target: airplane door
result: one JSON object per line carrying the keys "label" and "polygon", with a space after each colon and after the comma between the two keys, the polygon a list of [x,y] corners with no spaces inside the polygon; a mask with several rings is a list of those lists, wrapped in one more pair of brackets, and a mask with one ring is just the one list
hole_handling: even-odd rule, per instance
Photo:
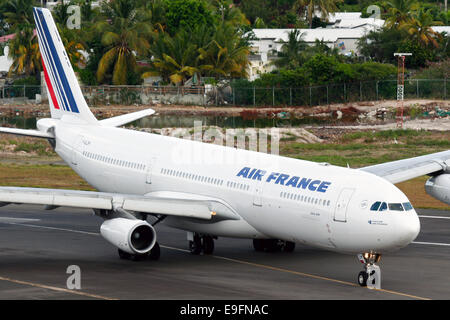
{"label": "airplane door", "polygon": [[79,159],[79,157],[77,153],[82,153],[83,151],[83,137],[84,136],[80,135],[75,138],[75,142],[73,146],[72,155],[72,161],[71,161],[73,165],[78,165]]}
{"label": "airplane door", "polygon": [[148,185],[152,184],[152,173],[154,169],[154,167],[156,163],[156,157],[152,157],[147,167],[146,178],[146,184]]}
{"label": "airplane door", "polygon": [[262,206],[262,188],[263,186],[262,181],[258,181],[256,185],[253,198],[253,205],[256,206]]}
{"label": "airplane door", "polygon": [[349,202],[354,192],[354,189],[348,188],[344,188],[341,192],[337,201],[334,213],[334,221],[342,222],[346,222],[347,220],[347,211]]}

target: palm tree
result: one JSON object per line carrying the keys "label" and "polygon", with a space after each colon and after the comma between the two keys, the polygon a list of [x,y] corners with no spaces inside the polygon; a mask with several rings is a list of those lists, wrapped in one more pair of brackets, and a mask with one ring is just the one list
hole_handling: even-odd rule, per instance
{"label": "palm tree", "polygon": [[81,34],[80,30],[76,29],[70,29],[64,26],[58,25],[61,39],[62,41],[70,61],[72,65],[86,65],[86,58],[82,53],[86,48],[81,38]]}
{"label": "palm tree", "polygon": [[240,9],[235,6],[232,1],[228,0],[213,0],[212,3],[216,8],[216,12],[222,22],[227,22],[231,23],[235,25],[249,25],[250,21],[246,18],[245,14],[242,13]]}
{"label": "palm tree", "polygon": [[415,13],[412,19],[407,23],[406,23],[401,27],[404,29],[417,40],[418,43],[425,46],[429,46],[430,44],[436,48],[439,47],[438,39],[442,36],[431,28],[431,27],[435,25],[442,24],[442,22],[437,21],[433,21],[433,17],[431,13],[430,14],[430,9],[426,11],[422,9]]}
{"label": "palm tree", "polygon": [[312,28],[313,19],[316,13],[320,12],[322,18],[327,18],[329,14],[337,11],[338,9],[337,4],[343,2],[343,0],[296,0],[293,7],[299,14],[299,16],[303,16],[306,10],[307,15],[307,19],[309,24],[309,27]]}
{"label": "palm tree", "polygon": [[164,0],[150,0],[152,1],[144,0],[138,0],[137,6],[147,11],[150,16],[150,22],[156,29],[156,31],[165,29],[166,13],[166,4]]}
{"label": "palm tree", "polygon": [[216,28],[211,42],[205,50],[203,49],[199,50],[201,53],[206,65],[213,67],[206,73],[217,78],[223,77],[227,78],[246,77],[247,75],[249,63],[248,56],[250,52],[250,48],[248,45],[247,40],[243,38],[241,32],[229,23],[221,23]]}
{"label": "palm tree", "polygon": [[149,52],[152,57],[150,70],[142,74],[142,78],[158,75],[162,77],[164,81],[176,84],[182,84],[188,77],[192,76],[196,73],[212,68],[201,63],[203,57],[199,52],[199,48],[203,47],[209,43],[208,30],[208,26],[199,27],[193,32],[182,30],[172,37],[167,32],[161,32],[157,34],[155,40],[150,47]]}
{"label": "palm tree", "polygon": [[73,4],[70,2],[66,2],[68,3],[60,2],[62,3],[58,3],[54,8],[53,7],[52,14],[56,23],[60,25],[66,25],[67,21],[70,16],[68,12],[68,8]]}
{"label": "palm tree", "polygon": [[401,28],[405,24],[411,22],[412,18],[412,13],[419,7],[419,3],[415,0],[391,0],[386,2],[387,8],[387,12],[385,24],[389,28]]}
{"label": "palm tree", "polygon": [[34,33],[32,28],[27,28],[17,32],[15,38],[10,41],[9,46],[9,57],[14,61],[9,70],[9,75],[14,74],[19,75],[24,74],[28,76],[33,75],[39,75],[42,69],[40,52],[36,35]]}
{"label": "palm tree", "polygon": [[308,48],[307,43],[303,39],[304,34],[301,34],[300,30],[295,29],[288,33],[288,41],[284,42],[278,55],[279,58],[273,62],[277,67],[282,68],[294,69],[298,67],[302,64],[304,60],[302,52]]}
{"label": "palm tree", "polygon": [[136,7],[136,1],[130,0],[117,0],[109,2],[102,3],[102,10],[106,19],[95,24],[95,30],[102,34],[101,43],[105,46],[106,50],[99,62],[97,72],[97,79],[100,83],[105,81],[108,73],[112,72],[112,83],[115,85],[122,85],[127,83],[127,77],[128,73],[136,72],[137,68],[137,55],[145,52],[149,47],[149,37],[151,33],[151,27],[148,21],[147,11]]}
{"label": "palm tree", "polygon": [[11,31],[15,31],[23,29],[29,29],[31,25],[34,26],[33,9],[33,0],[8,0],[3,4],[2,9],[5,20],[9,26]]}

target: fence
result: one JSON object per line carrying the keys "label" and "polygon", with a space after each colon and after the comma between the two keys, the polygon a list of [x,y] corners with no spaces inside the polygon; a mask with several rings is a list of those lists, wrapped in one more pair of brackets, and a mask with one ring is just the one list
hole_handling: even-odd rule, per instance
{"label": "fence", "polygon": [[[384,80],[382,81],[371,81],[333,84],[295,88],[270,87],[264,88],[257,87],[241,88],[231,86],[215,87],[211,86],[199,87],[151,86],[83,86],[82,91],[89,105],[124,104],[152,104],[157,103],[170,104],[207,105],[213,106],[224,105],[249,106],[309,106],[362,101],[393,100],[397,99],[397,80]],[[405,99],[447,99],[447,79],[414,79],[405,81]],[[0,87],[0,100],[15,98],[25,98],[33,100],[41,93],[41,86],[6,86]]]}
{"label": "fence", "polygon": [[[262,88],[233,88],[231,93],[233,97],[225,99],[236,105],[259,106],[310,106],[362,101],[393,100],[397,99],[397,80],[384,80],[382,81],[372,81],[348,83],[332,84],[299,88],[282,88],[278,87]],[[430,99],[447,99],[447,79],[415,79],[405,81],[405,99],[413,99],[417,98]]]}

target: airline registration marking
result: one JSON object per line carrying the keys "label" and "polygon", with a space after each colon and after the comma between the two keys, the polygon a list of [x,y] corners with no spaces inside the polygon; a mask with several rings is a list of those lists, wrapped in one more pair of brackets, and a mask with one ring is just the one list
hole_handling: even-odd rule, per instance
{"label": "airline registration marking", "polygon": [[332,182],[296,176],[291,176],[287,174],[276,172],[271,173],[265,178],[267,171],[255,168],[245,167],[238,172],[237,177],[240,177],[248,179],[263,181],[267,183],[272,183],[281,185],[286,186],[290,186],[294,188],[298,188],[307,189],[313,191],[325,193]]}

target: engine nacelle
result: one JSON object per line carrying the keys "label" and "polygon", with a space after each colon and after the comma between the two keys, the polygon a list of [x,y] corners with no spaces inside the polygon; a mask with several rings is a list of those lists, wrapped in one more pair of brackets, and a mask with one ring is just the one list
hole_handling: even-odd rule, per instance
{"label": "engine nacelle", "polygon": [[425,185],[425,189],[428,194],[433,197],[445,203],[450,204],[450,174],[441,174],[431,178],[426,181]]}
{"label": "engine nacelle", "polygon": [[133,220],[122,218],[114,218],[103,222],[100,229],[101,235],[109,242],[125,252],[132,254],[143,254],[147,253],[152,249],[156,242],[156,233],[153,227],[145,221],[139,220]]}

